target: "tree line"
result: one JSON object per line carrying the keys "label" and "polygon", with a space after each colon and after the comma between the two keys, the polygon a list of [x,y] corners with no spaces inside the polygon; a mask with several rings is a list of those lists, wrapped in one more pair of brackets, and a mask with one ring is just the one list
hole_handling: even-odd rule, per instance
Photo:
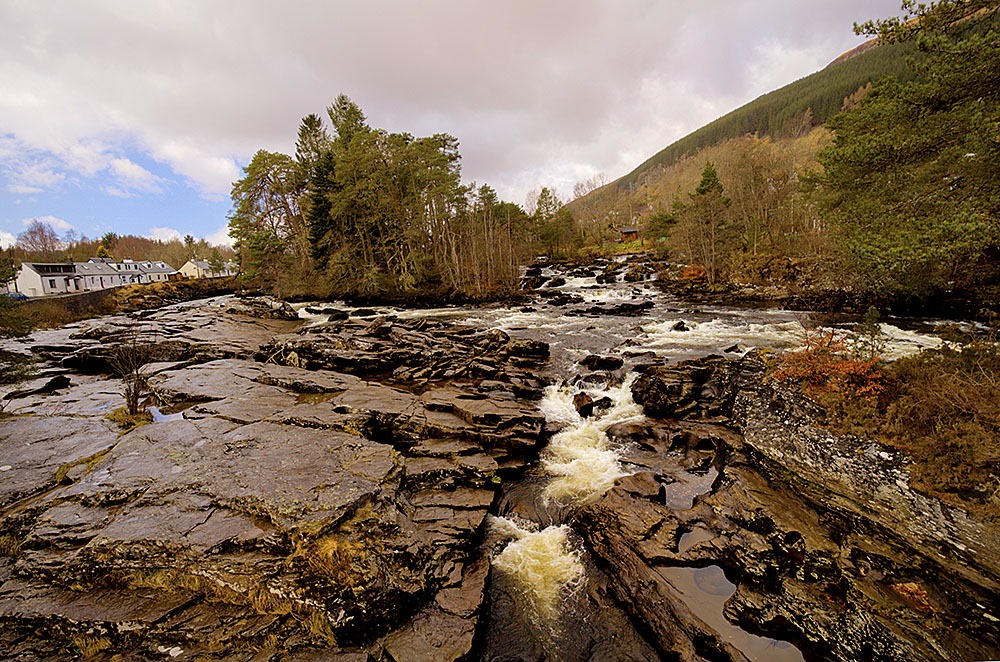
{"label": "tree line", "polygon": [[532,215],[516,204],[502,201],[489,185],[462,184],[458,140],[445,133],[422,137],[371,127],[359,105],[342,94],[327,109],[328,125],[320,115],[310,114],[300,121],[294,155],[259,150],[244,170],[244,176],[233,185],[229,235],[234,239],[245,275],[252,282],[283,294],[307,292],[314,295],[363,297],[456,292],[474,298],[487,298],[516,287],[520,268],[539,247],[561,250],[560,235],[551,229],[566,222],[567,212],[549,189],[543,189]]}

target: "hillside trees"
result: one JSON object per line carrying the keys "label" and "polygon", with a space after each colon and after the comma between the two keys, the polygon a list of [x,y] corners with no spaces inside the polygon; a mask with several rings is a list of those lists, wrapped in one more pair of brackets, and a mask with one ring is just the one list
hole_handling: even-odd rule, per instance
{"label": "hillside trees", "polygon": [[857,272],[877,289],[921,296],[955,287],[971,290],[1000,281],[997,265],[1000,248],[1000,37],[996,2],[944,0],[926,7],[905,3],[911,21],[887,20],[860,27],[890,40],[915,42],[919,57],[910,60],[918,78],[909,81],[885,80],[875,85],[854,109],[833,119],[836,142],[819,156],[826,172],[821,180],[823,209],[835,225]]}
{"label": "hillside trees", "polygon": [[121,235],[114,232],[106,232],[99,240],[68,233],[61,240],[50,224],[43,220],[35,220],[20,237],[14,248],[14,256],[22,262],[45,262],[71,260],[78,262],[84,262],[93,257],[121,260],[125,259],[163,261],[175,268],[180,268],[187,260],[200,256],[203,260],[214,248],[226,259],[230,259],[234,254],[232,249],[225,245],[212,247],[206,239],[196,239],[190,235],[183,240],[175,239],[164,240],[127,234]]}
{"label": "hillside trees", "polygon": [[689,194],[687,203],[676,199],[674,207],[678,220],[675,232],[679,235],[690,259],[704,268],[709,285],[714,286],[724,268],[728,252],[727,247],[731,226],[726,217],[732,200],[725,195],[725,190],[712,163],[707,162],[702,172],[701,179],[693,192]]}

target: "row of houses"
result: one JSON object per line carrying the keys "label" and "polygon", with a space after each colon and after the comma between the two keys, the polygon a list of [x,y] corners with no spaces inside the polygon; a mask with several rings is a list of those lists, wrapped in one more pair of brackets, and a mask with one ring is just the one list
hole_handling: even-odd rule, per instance
{"label": "row of houses", "polygon": [[86,262],[41,263],[23,262],[15,280],[6,284],[7,292],[17,292],[29,297],[35,297],[109,289],[130,284],[143,284],[188,278],[203,278],[234,275],[236,271],[234,264],[226,263],[221,271],[213,270],[207,261],[190,260],[177,271],[164,261],[138,261],[127,259],[118,262],[105,258],[92,258]]}

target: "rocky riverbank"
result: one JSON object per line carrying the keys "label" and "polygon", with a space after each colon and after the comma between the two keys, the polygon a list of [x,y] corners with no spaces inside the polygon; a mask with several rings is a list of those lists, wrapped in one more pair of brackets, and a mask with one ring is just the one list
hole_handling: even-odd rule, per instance
{"label": "rocky riverbank", "polygon": [[[547,354],[543,344],[512,340],[502,333],[385,320],[343,321],[302,329],[302,322],[280,319],[281,305],[221,302],[176,306],[137,318],[108,318],[38,335],[31,348],[50,362],[39,378],[10,402],[0,435],[0,464],[3,468],[0,580],[0,651],[5,659],[213,658],[365,659],[364,649],[395,659],[456,659],[470,651],[489,565],[478,548],[478,534],[501,480],[535,458],[544,422],[532,401],[542,385],[535,373]],[[151,392],[165,415],[123,435],[103,416],[122,403],[117,383],[101,375],[115,346],[136,334],[158,359],[144,368]]]}
{"label": "rocky riverbank", "polygon": [[[0,420],[0,657],[17,660],[207,659],[399,661],[482,659],[502,631],[487,631],[489,586],[495,582],[486,522],[500,507],[536,513],[538,490],[510,491],[533,466],[553,430],[538,408],[552,369],[546,343],[426,318],[349,315],[333,306],[327,322],[307,325],[281,300],[223,298],[79,323],[33,335],[26,347],[45,362],[37,378],[7,395],[6,416]],[[605,620],[585,623],[597,648],[559,651],[560,660],[588,660],[628,627],[620,646],[638,659],[746,659],[746,651],[720,630],[728,621],[707,615],[698,592],[712,576],[727,616],[744,634],[812,659],[988,659],[1000,653],[1000,539],[995,528],[908,488],[905,459],[862,438],[833,436],[818,426],[814,404],[766,380],[754,355],[672,364],[646,359],[631,390],[647,417],[606,430],[627,474],[595,502],[559,511],[583,542],[593,566],[587,594]],[[143,370],[154,421],[124,433],[105,416],[122,405],[121,381],[111,376],[117,349],[137,342],[149,350]],[[622,375],[622,358],[589,355],[579,365],[607,379]],[[649,309],[626,300],[586,314],[630,318]],[[607,404],[581,396],[577,405],[585,419]]]}
{"label": "rocky riverbank", "polygon": [[691,304],[704,305],[722,304],[755,307],[772,307],[821,313],[846,313],[860,316],[873,306],[888,315],[903,317],[976,319],[993,323],[1000,318],[1000,309],[995,298],[986,293],[959,288],[945,292],[932,292],[921,298],[914,295],[847,287],[818,266],[803,260],[774,260],[750,273],[709,286],[703,270],[667,261],[651,253],[639,253],[616,259],[597,258],[580,263],[560,264],[560,276],[542,276],[544,264],[531,266],[522,280],[522,287],[543,293],[561,285],[562,274],[579,277],[596,277],[598,283],[609,283],[618,280],[631,283],[649,282],[668,295]]}
{"label": "rocky riverbank", "polygon": [[[609,586],[633,618],[645,625],[660,649],[683,659],[744,659],[707,624],[712,621],[697,611],[707,598],[695,592],[688,601],[678,599],[676,569],[720,567],[733,585],[724,615],[750,633],[794,643],[808,659],[862,659],[917,660],[994,659],[1000,651],[1000,533],[994,524],[972,520],[967,514],[908,488],[905,458],[864,438],[832,435],[818,426],[816,406],[796,393],[778,387],[763,378],[763,365],[751,356],[741,360],[711,359],[672,366],[650,366],[633,386],[634,396],[650,417],[646,423],[611,431],[637,470],[578,517],[583,535],[611,578]],[[677,494],[692,495],[678,508]]]}

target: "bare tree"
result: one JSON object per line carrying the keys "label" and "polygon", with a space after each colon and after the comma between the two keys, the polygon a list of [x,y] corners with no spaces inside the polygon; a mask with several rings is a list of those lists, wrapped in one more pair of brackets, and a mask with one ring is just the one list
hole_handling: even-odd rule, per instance
{"label": "bare tree", "polygon": [[152,346],[142,341],[139,336],[137,325],[134,321],[126,331],[123,341],[113,348],[109,360],[109,365],[117,376],[122,379],[122,393],[125,399],[126,407],[129,415],[133,416],[139,413],[139,406],[140,400],[146,388],[146,378],[141,368],[153,360]]}
{"label": "bare tree", "polygon": [[574,183],[573,190],[573,200],[581,198],[593,191],[607,184],[607,177],[603,173],[599,173],[588,179]]}
{"label": "bare tree", "polygon": [[43,260],[53,260],[58,258],[63,245],[55,231],[48,223],[35,219],[30,222],[26,230],[18,235],[16,245],[35,258]]}

